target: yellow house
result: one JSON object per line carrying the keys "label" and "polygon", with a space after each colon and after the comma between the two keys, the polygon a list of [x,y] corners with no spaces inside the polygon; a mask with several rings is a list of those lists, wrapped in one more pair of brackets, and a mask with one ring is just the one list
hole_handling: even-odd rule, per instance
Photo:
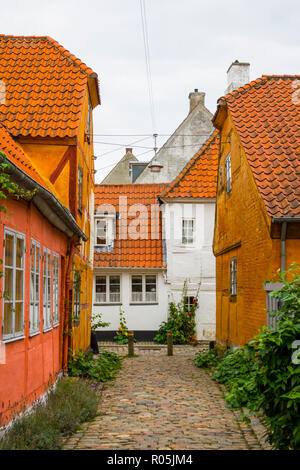
{"label": "yellow house", "polygon": [[[62,269],[66,280],[64,288],[66,322],[64,348],[65,365],[69,348],[86,350],[90,344],[90,329],[92,298],[92,264],[90,241],[94,187],[93,136],[93,128],[92,111],[100,102],[98,78],[94,72],[57,42],[49,37],[21,37],[0,35],[0,77],[5,86],[5,105],[0,107],[0,119],[11,135],[21,146],[38,172],[49,185],[55,195],[65,207],[69,209],[74,219],[85,235],[85,242],[73,237],[69,242],[68,257]],[[59,221],[64,226],[64,221]]]}

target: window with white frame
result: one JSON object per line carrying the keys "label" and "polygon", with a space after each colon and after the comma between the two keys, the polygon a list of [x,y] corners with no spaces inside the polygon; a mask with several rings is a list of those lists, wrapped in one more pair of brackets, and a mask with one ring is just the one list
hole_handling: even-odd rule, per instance
{"label": "window with white frame", "polygon": [[95,245],[98,246],[108,246],[113,244],[114,236],[114,221],[112,217],[103,217],[99,218],[95,218]]}
{"label": "window with white frame", "polygon": [[225,165],[226,181],[226,192],[229,193],[231,192],[231,155],[229,154],[225,161]]}
{"label": "window with white frame", "polygon": [[121,299],[121,292],[120,275],[100,275],[95,277],[95,290],[96,288],[95,297],[95,303],[120,303]]}
{"label": "window with white frame", "polygon": [[194,305],[195,297],[193,296],[186,296],[184,299],[184,307],[186,311],[189,311],[192,306]]}
{"label": "window with white frame", "polygon": [[30,312],[29,323],[30,333],[34,333],[39,332],[40,324],[40,261],[41,257],[40,252],[40,245],[32,239],[31,243],[31,247],[30,256],[31,260],[30,273]]}
{"label": "window with white frame", "polygon": [[223,188],[223,166],[221,166],[220,169],[220,188]]}
{"label": "window with white frame", "polygon": [[236,296],[237,294],[237,258],[235,257],[233,257],[230,262],[230,295],[232,296]]}
{"label": "window with white frame", "polygon": [[182,244],[185,245],[192,245],[194,242],[194,227],[195,223],[194,219],[190,219],[184,218],[186,219],[182,219]]}
{"label": "window with white frame", "polygon": [[4,304],[2,325],[3,339],[8,339],[20,336],[22,336],[24,331],[24,275],[25,253],[25,236],[9,229],[5,229],[4,234],[4,264],[3,275],[4,279],[3,292],[3,300]]}
{"label": "window with white frame", "polygon": [[132,275],[131,280],[131,301],[134,303],[155,303],[157,300],[157,279],[156,275]]}
{"label": "window with white frame", "polygon": [[43,329],[46,330],[50,329],[52,326],[51,302],[51,253],[49,249],[44,248],[43,253]]}
{"label": "window with white frame", "polygon": [[83,170],[81,166],[79,164],[78,166],[78,209],[81,213],[83,209]]}
{"label": "window with white frame", "polygon": [[52,291],[53,298],[52,303],[53,301],[53,323],[54,325],[58,325],[59,321],[59,255],[55,253],[53,253],[53,293]]}

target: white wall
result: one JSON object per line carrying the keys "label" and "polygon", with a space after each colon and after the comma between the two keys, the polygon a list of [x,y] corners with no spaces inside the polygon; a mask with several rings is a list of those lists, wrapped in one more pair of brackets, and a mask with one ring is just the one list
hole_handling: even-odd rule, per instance
{"label": "white wall", "polygon": [[[196,314],[197,336],[198,340],[215,340],[215,310],[216,306],[215,297],[215,259],[212,250],[212,246],[214,223],[215,203],[179,203],[164,204],[162,207],[163,215],[164,234],[166,242],[167,277],[168,295],[169,301],[173,300],[177,302],[181,299],[184,281],[188,279],[188,295],[195,296],[198,291],[199,306]],[[193,246],[182,245],[181,240],[182,218],[195,218],[195,238]]]}
{"label": "white wall", "polygon": [[135,181],[137,183],[164,183],[171,182],[180,172],[187,163],[193,156],[198,151],[214,130],[211,120],[212,116],[211,112],[205,107],[204,102],[198,104],[195,109],[191,111],[187,117],[180,125],[158,152],[156,156],[156,160],[163,164],[163,168],[157,173],[151,171],[147,166]]}
{"label": "white wall", "polygon": [[[145,270],[141,269],[131,270],[127,267],[124,271],[115,269],[115,270],[100,269],[94,268],[94,274],[93,297],[93,314],[98,313],[102,313],[102,320],[106,322],[110,322],[110,326],[105,328],[101,328],[100,331],[106,331],[117,330],[120,325],[120,306],[124,309],[128,330],[158,330],[161,322],[167,320],[168,302],[168,298],[162,270]],[[131,291],[131,275],[146,274],[153,274],[157,274],[157,304],[141,305],[131,305],[130,299]],[[95,305],[95,275],[121,275],[121,301],[122,305]]]}

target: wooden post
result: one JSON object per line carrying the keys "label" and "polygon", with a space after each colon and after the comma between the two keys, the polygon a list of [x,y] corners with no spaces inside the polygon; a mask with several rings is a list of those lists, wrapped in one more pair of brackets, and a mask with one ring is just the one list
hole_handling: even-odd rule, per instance
{"label": "wooden post", "polygon": [[173,334],[172,332],[168,332],[167,334],[168,350],[168,356],[173,356]]}
{"label": "wooden post", "polygon": [[130,356],[134,356],[134,332],[130,331],[132,332],[128,332],[128,355]]}

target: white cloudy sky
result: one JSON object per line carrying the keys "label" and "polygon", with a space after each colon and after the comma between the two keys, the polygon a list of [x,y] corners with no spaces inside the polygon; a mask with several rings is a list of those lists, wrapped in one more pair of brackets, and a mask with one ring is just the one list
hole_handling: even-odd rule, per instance
{"label": "white cloudy sky", "polygon": [[[226,69],[235,59],[251,62],[251,80],[265,74],[300,74],[300,48],[299,31],[300,1],[294,0],[145,0],[146,4],[152,77],[155,106],[156,131],[160,134],[171,134],[188,113],[188,94],[195,88],[206,92],[206,105],[211,111],[215,111],[217,98],[222,95],[226,87]],[[102,103],[94,112],[94,134],[128,134],[124,137],[94,137],[96,142],[120,143],[131,148],[132,142],[141,138],[128,135],[153,134],[148,95],[140,6],[140,0],[16,0],[9,2],[1,2],[0,27],[1,34],[28,35],[50,35],[97,72],[99,77]],[[125,150],[119,150],[101,157],[106,152],[115,149],[112,145],[95,143],[95,154],[100,156],[96,163],[97,172],[96,181],[100,181],[123,155]],[[153,138],[148,139],[136,145],[148,147],[153,146]],[[133,150],[137,156],[149,149],[137,147]],[[150,152],[137,158],[148,160],[152,156]],[[160,138],[159,145],[163,143],[166,138]]]}

